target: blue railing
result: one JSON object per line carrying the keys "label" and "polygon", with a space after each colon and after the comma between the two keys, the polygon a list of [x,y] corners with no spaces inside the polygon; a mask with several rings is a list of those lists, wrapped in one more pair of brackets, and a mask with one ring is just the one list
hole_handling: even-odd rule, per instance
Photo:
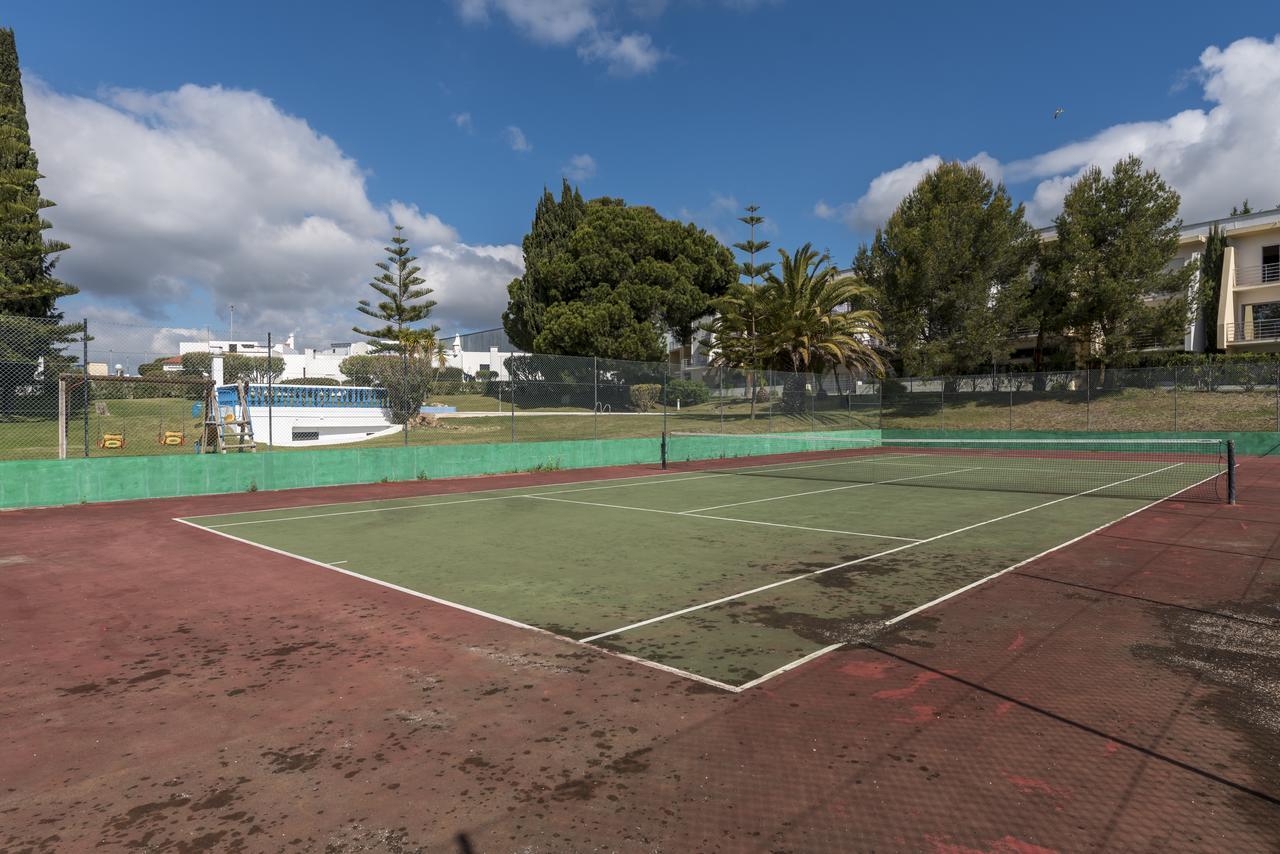
{"label": "blue railing", "polygon": [[[253,384],[248,387],[247,402],[250,407],[288,407],[345,408],[385,408],[387,404],[387,389],[372,387],[277,385]],[[218,389],[219,404],[223,406],[232,406],[238,403],[235,386],[223,386]]]}

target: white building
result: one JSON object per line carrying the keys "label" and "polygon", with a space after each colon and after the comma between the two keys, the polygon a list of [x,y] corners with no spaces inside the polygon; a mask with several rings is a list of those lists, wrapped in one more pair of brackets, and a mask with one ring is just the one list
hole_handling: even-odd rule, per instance
{"label": "white building", "polygon": [[[341,362],[348,356],[373,354],[373,345],[367,341],[331,343],[328,347],[295,349],[295,335],[291,335],[282,343],[273,343],[270,352],[271,357],[283,359],[284,365],[279,381],[320,378],[332,379],[341,382],[348,378],[340,371]],[[507,378],[506,359],[521,352],[513,349],[501,328],[441,337],[445,344],[446,362],[449,367],[461,369],[466,376],[475,377],[480,371],[494,372],[499,380]],[[251,340],[180,341],[178,357],[168,360],[161,368],[166,371],[181,371],[181,356],[190,353],[205,353],[238,354],[257,357],[268,357],[267,344]]]}

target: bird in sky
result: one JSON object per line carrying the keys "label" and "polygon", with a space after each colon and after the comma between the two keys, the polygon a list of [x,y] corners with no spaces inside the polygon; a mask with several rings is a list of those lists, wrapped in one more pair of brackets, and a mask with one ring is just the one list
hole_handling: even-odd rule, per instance
{"label": "bird in sky", "polygon": [[1053,116],[1055,120],[1059,118],[1065,111],[1065,109],[1060,107],[1060,108],[1055,109]]}

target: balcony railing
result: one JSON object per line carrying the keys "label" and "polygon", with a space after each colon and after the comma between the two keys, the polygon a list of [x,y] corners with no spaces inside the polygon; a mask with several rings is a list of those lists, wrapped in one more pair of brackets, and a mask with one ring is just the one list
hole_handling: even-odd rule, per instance
{"label": "balcony railing", "polygon": [[1228,343],[1236,343],[1280,340],[1280,319],[1270,319],[1266,320],[1258,320],[1247,323],[1229,323],[1225,325],[1226,336]]}
{"label": "balcony railing", "polygon": [[1272,284],[1280,284],[1280,261],[1256,266],[1242,267],[1236,267],[1236,286],[1242,286]]}

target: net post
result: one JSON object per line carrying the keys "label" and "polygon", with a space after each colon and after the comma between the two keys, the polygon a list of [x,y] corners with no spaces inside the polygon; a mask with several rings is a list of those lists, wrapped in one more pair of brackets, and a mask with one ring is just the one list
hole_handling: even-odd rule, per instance
{"label": "net post", "polygon": [[1226,444],[1227,466],[1227,487],[1228,503],[1234,506],[1237,502],[1236,460],[1235,447],[1235,441],[1229,439]]}
{"label": "net post", "polygon": [[667,432],[664,427],[661,435],[660,442],[660,458],[661,468],[664,470],[668,469],[668,437]]}

